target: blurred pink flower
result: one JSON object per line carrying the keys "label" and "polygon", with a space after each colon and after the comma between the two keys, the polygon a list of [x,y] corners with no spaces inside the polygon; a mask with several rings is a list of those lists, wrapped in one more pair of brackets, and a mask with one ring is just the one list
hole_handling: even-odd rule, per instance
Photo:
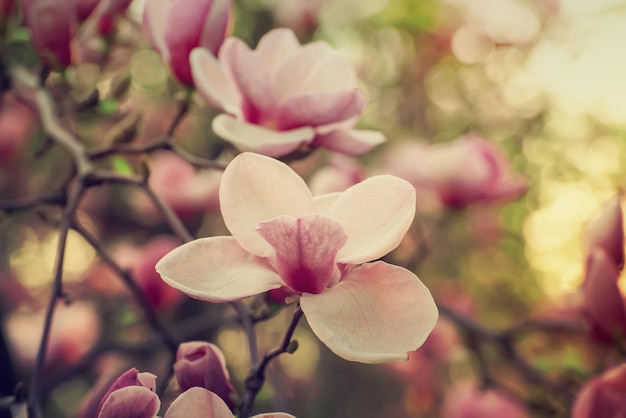
{"label": "blurred pink flower", "polygon": [[23,7],[25,19],[31,35],[31,40],[41,59],[44,63],[55,69],[62,69],[72,64],[72,42],[77,24],[76,10],[73,0],[23,0]]}
{"label": "blurred pink flower", "polygon": [[[97,418],[155,418],[160,408],[161,402],[155,391],[156,376],[149,373],[140,373],[135,369],[131,369],[120,376],[111,386],[102,400],[98,411]],[[203,388],[195,387],[184,392],[175,399],[165,413],[164,418],[235,418],[228,407],[219,396]],[[257,415],[250,418],[296,418],[291,415],[284,413],[270,413]]]}
{"label": "blurred pink flower", "polygon": [[620,272],[624,262],[624,250],[623,225],[620,195],[606,203],[599,213],[587,225],[584,238],[586,255],[585,266],[585,275],[582,287],[583,303],[582,308],[591,325],[592,337],[600,341],[614,342],[616,338],[626,336],[626,301],[618,285],[620,277]]}
{"label": "blurred pink flower", "polygon": [[[92,303],[85,301],[75,301],[68,305],[58,302],[54,313],[46,360],[46,367],[51,368],[62,364],[75,363],[79,360],[93,347],[100,337],[102,327],[99,315]],[[6,325],[7,334],[15,356],[23,365],[29,365],[34,363],[40,343],[43,329],[45,312],[43,310],[34,314],[12,314],[8,319]]]}
{"label": "blurred pink flower", "polygon": [[2,98],[2,103],[0,109],[0,162],[9,164],[15,158],[17,153],[25,146],[29,138],[35,134],[38,122],[37,115],[32,109],[6,93]]}
{"label": "blurred pink flower", "polygon": [[446,418],[527,418],[530,416],[522,403],[509,395],[496,389],[480,390],[468,384],[466,385],[458,385],[447,392],[443,403],[441,417]]}
{"label": "blurred pink flower", "polygon": [[625,416],[626,406],[626,364],[621,364],[588,381],[581,389],[577,395],[572,408],[572,418],[617,418]]}
{"label": "blurred pink flower", "polygon": [[299,34],[311,34],[317,28],[318,20],[318,15],[326,0],[276,0],[273,5],[271,11],[277,27],[289,27]]}
{"label": "blurred pink flower", "polygon": [[[103,35],[110,35],[113,31],[116,18],[124,14],[133,0],[99,0],[96,5],[92,0],[83,0],[82,8],[78,10],[78,17],[84,19],[88,17],[88,24],[92,21],[98,34]],[[89,11],[89,12],[85,17],[85,12]],[[94,7],[91,7],[93,3]]]}
{"label": "blurred pink flower", "polygon": [[0,0],[0,25],[4,25],[7,20],[11,14],[14,8],[16,1],[17,0]]}
{"label": "blurred pink flower", "polygon": [[600,249],[606,252],[616,267],[621,270],[624,265],[624,238],[623,217],[621,205],[621,195],[618,194],[607,202],[595,216],[590,220],[585,229],[584,240],[587,256],[596,249]]}
{"label": "blurred pink flower", "polygon": [[147,0],[144,13],[143,27],[154,48],[158,50],[176,78],[185,85],[193,85],[189,59],[189,55],[193,48],[199,47],[211,54],[216,55],[226,37],[230,31],[233,5],[231,0]]}
{"label": "blurred pink flower", "polygon": [[529,188],[525,178],[512,176],[509,172],[508,163],[504,155],[493,143],[474,135],[468,135],[450,143],[430,145],[416,142],[407,142],[388,155],[386,166],[388,172],[406,179],[419,189],[424,188],[434,191],[444,205],[456,209],[463,209],[475,202],[487,202],[512,200],[520,197]]}
{"label": "blurred pink flower", "polygon": [[367,177],[363,166],[353,159],[337,154],[333,154],[326,165],[322,167],[314,173],[309,182],[311,191],[315,195],[336,192],[341,192],[354,185],[362,181]]}
{"label": "blurred pink flower", "polygon": [[213,129],[217,135],[232,143],[241,150],[255,151],[269,156],[278,157],[289,153],[304,145],[320,146],[330,150],[353,155],[363,154],[384,141],[383,134],[374,131],[352,130],[366,106],[366,96],[356,88],[356,74],[350,62],[324,42],[314,42],[302,47],[293,32],[287,29],[274,29],[263,36],[254,52],[240,39],[230,37],[224,42],[217,59],[208,51],[199,47],[191,52],[190,59],[194,83],[200,94],[208,103],[224,111],[213,120]]}
{"label": "blurred pink flower", "polygon": [[211,237],[196,240],[177,248],[157,263],[157,270],[168,284],[195,298],[216,302],[237,300],[284,286],[300,295],[300,304],[312,330],[336,354],[346,359],[370,363],[407,359],[407,353],[414,350],[422,344],[435,324],[438,313],[430,292],[411,271],[382,262],[366,263],[386,255],[398,245],[414,219],[415,197],[413,186],[391,175],[373,177],[341,193],[319,196],[314,199],[302,179],[283,163],[257,154],[245,153],[236,157],[224,171],[220,192],[221,209],[225,224],[234,237]]}
{"label": "blurred pink flower", "polygon": [[[222,173],[216,170],[197,170],[182,158],[170,152],[159,152],[150,156],[150,174],[148,183],[155,193],[165,201],[177,215],[184,219],[205,211],[217,211],[219,207],[219,186]],[[133,194],[132,203],[145,220],[160,219],[160,214],[143,192]]]}
{"label": "blurred pink flower", "polygon": [[174,372],[178,381],[181,391],[185,391],[193,387],[201,387],[215,393],[232,409],[235,405],[232,398],[237,395],[230,382],[229,374],[226,368],[226,361],[220,349],[213,344],[205,342],[186,342],[179,345],[174,366]]}

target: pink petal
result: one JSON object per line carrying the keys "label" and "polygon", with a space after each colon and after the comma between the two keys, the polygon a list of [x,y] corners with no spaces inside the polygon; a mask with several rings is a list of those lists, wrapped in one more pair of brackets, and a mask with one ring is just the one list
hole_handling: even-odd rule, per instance
{"label": "pink petal", "polygon": [[266,414],[262,414],[256,415],[250,418],[296,418],[296,417],[290,414],[284,413],[264,413]]}
{"label": "pink petal", "polygon": [[156,269],[163,280],[171,286],[194,298],[214,302],[231,301],[262,293],[279,287],[283,284],[277,273],[261,260],[242,249],[233,237],[210,237],[195,240],[176,248],[160,260],[156,265]]}
{"label": "pink petal", "polygon": [[356,84],[356,76],[350,62],[324,42],[314,42],[304,46],[294,53],[278,70],[276,74],[274,87],[277,101],[281,102],[290,97],[306,93],[318,93],[340,91],[354,88]]}
{"label": "pink petal", "polygon": [[190,65],[193,78],[194,84],[200,95],[210,104],[238,118],[242,118],[241,105],[241,95],[236,86],[214,56],[208,51],[202,48],[194,48],[190,54]]}
{"label": "pink petal", "polygon": [[340,248],[345,244],[347,237],[341,226],[332,219],[324,215],[313,213],[296,219],[288,216],[280,216],[269,221],[262,222],[257,229],[258,233],[274,248],[276,253],[277,269],[284,283],[296,292],[319,293],[325,290],[332,278],[338,278],[339,272],[335,262],[335,257]]}
{"label": "pink petal", "polygon": [[264,120],[273,116],[276,106],[276,102],[272,88],[272,82],[262,60],[259,55],[252,52],[244,42],[236,38],[230,38],[224,43],[224,48],[228,53],[220,54],[220,61],[226,61],[230,70],[234,80],[242,94],[249,109],[246,109],[247,114],[246,118],[251,121]]}
{"label": "pink petal", "polygon": [[159,51],[166,62],[169,61],[169,53],[165,43],[165,30],[167,24],[169,11],[171,6],[171,0],[151,0],[146,2],[143,17],[143,26],[144,32],[147,36],[152,46]]}
{"label": "pink petal", "polygon": [[308,188],[302,179],[285,164],[271,158],[251,153],[244,153],[236,157],[228,166],[223,175],[220,190],[220,197],[221,209],[225,224],[241,246],[248,251],[258,256],[267,257],[274,255],[274,248],[263,239],[256,231],[257,226],[263,221],[267,221],[281,215],[291,216],[297,218],[306,214],[315,212],[315,207]]}
{"label": "pink petal", "polygon": [[299,95],[290,98],[281,103],[277,111],[277,128],[283,130],[291,129],[303,126],[320,126],[348,119],[361,114],[366,106],[366,99],[364,95],[360,90],[355,89],[335,92]]}
{"label": "pink petal", "polygon": [[587,313],[591,318],[595,326],[604,333],[606,337],[612,338],[616,336],[618,332],[626,333],[626,315],[624,303],[618,286],[619,270],[610,257],[602,249],[596,249],[589,255],[585,281],[582,288],[584,297],[584,307]]}
{"label": "pink petal", "polygon": [[320,294],[303,294],[301,298],[301,306],[311,328],[321,341],[325,344],[336,354],[344,359],[366,363],[376,363],[399,360],[406,360],[409,352],[418,348],[426,339],[437,321],[438,311],[429,291],[415,275],[406,269],[381,262],[367,263],[353,270],[337,285]]}
{"label": "pink petal", "polygon": [[270,31],[261,37],[255,51],[259,56],[272,79],[276,80],[276,75],[278,68],[284,64],[284,62],[300,48],[300,44],[294,33],[291,29],[283,28],[278,28]]}
{"label": "pink petal", "polygon": [[217,55],[220,48],[226,36],[229,31],[229,27],[232,26],[232,20],[233,6],[231,0],[212,0],[210,12],[206,17],[204,23],[200,36],[199,45],[204,48]]}
{"label": "pink petal", "polygon": [[301,146],[309,143],[313,140],[315,133],[311,127],[304,127],[287,131],[277,131],[242,121],[225,114],[220,114],[213,120],[212,127],[214,132],[219,136],[235,145],[239,149],[245,151],[254,151],[268,156],[277,157],[285,155],[295,150]]}
{"label": "pink petal", "polygon": [[364,154],[370,151],[375,147],[381,144],[385,141],[384,135],[378,131],[368,130],[360,130],[347,129],[343,130],[336,130],[326,134],[321,134],[316,137],[314,142],[320,146],[328,150],[356,156]]}
{"label": "pink petal", "polygon": [[370,178],[348,189],[342,193],[328,213],[334,219],[342,225],[349,238],[346,244],[339,252],[336,258],[338,262],[350,264],[358,264],[382,257],[397,247],[409,228],[414,218],[416,202],[415,188],[407,182],[397,177],[385,175]]}
{"label": "pink petal", "polygon": [[234,418],[233,414],[219,396],[203,388],[195,387],[186,391],[177,397],[172,403],[163,418]]}
{"label": "pink petal", "polygon": [[102,405],[97,418],[154,418],[160,409],[160,401],[157,395],[147,388],[140,386],[129,386],[110,393]]}

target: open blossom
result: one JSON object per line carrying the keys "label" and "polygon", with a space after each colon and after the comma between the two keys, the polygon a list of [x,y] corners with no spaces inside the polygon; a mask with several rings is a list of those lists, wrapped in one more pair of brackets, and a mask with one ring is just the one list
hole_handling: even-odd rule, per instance
{"label": "open blossom", "polygon": [[589,223],[585,232],[586,254],[585,277],[582,287],[583,303],[583,309],[591,324],[592,330],[592,335],[601,341],[614,341],[617,336],[626,336],[626,301],[618,286],[624,259],[622,210],[619,197],[609,201],[602,209],[598,216]]}
{"label": "open blossom", "polygon": [[168,284],[195,298],[216,302],[236,300],[283,287],[300,296],[301,308],[315,334],[334,352],[345,359],[371,363],[407,359],[407,354],[421,345],[435,325],[438,313],[430,292],[411,271],[379,261],[370,263],[396,248],[413,220],[415,208],[415,192],[413,187],[403,180],[392,176],[373,177],[340,193],[319,196],[314,199],[303,180],[283,163],[257,154],[245,153],[236,157],[224,172],[220,192],[221,208],[225,223],[233,237],[211,237],[196,240],[177,248],[156,264],[157,270]]}
{"label": "open blossom", "polygon": [[[156,376],[149,373],[140,373],[135,369],[131,369],[120,376],[111,386],[101,401],[96,418],[156,418],[161,404],[159,397],[154,392],[156,384]],[[177,397],[165,413],[164,418],[235,418],[228,407],[219,396],[203,388],[195,387],[188,390]],[[254,418],[296,418],[291,415],[283,413],[258,414]]]}
{"label": "open blossom", "polygon": [[275,157],[287,154],[304,145],[320,146],[334,151],[355,155],[364,154],[385,140],[379,132],[352,129],[366,107],[366,99],[363,93],[356,88],[356,77],[354,69],[348,60],[323,42],[315,42],[301,46],[292,31],[287,29],[274,29],[261,38],[256,49],[252,51],[242,40],[230,37],[224,42],[217,59],[208,51],[198,47],[191,52],[190,61],[195,86],[206,101],[224,111],[213,120],[213,129],[216,134],[242,150],[252,151]]}
{"label": "open blossom", "polygon": [[195,47],[201,47],[211,54],[216,55],[231,27],[232,7],[231,0],[147,0],[144,13],[143,27],[153,46],[158,50],[176,78],[185,85],[193,85],[189,60],[189,54]]}
{"label": "open blossom", "polygon": [[213,344],[207,342],[195,341],[182,343],[178,348],[174,370],[181,391],[185,391],[193,387],[201,387],[217,394],[232,409],[234,405],[232,398],[236,393],[230,382],[229,374],[226,368],[226,362],[224,356],[219,348]]}
{"label": "open blossom", "polygon": [[409,181],[417,188],[429,189],[436,193],[443,204],[454,209],[462,209],[475,202],[505,201],[519,198],[527,189],[528,185],[525,179],[510,174],[507,161],[502,153],[493,143],[474,135],[469,135],[449,143],[431,145],[414,142],[404,144],[388,156],[387,171]]}
{"label": "open blossom", "polygon": [[626,410],[626,364],[621,364],[588,381],[578,393],[574,402],[572,409],[572,418],[591,418],[612,417],[616,418],[623,417]]}

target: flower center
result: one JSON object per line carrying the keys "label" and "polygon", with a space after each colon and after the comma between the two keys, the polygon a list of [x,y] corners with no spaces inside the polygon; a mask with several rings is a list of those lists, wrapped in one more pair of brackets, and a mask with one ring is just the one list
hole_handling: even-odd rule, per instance
{"label": "flower center", "polygon": [[276,269],[286,285],[297,293],[321,293],[327,288],[332,279],[340,274],[335,262],[336,254],[345,244],[348,238],[342,226],[337,222],[328,216],[316,213],[312,213],[296,218],[285,216],[280,216],[268,221],[260,223],[256,230],[275,250],[276,258]]}

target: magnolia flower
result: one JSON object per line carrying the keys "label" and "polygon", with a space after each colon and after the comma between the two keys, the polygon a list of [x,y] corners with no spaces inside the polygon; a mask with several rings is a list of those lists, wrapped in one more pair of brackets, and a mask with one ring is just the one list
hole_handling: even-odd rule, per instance
{"label": "magnolia flower", "polygon": [[218,60],[207,50],[200,48],[194,49],[189,56],[194,84],[201,96],[210,104],[224,111],[213,120],[213,129],[217,135],[232,143],[239,149],[253,151],[275,157],[286,155],[304,145],[320,146],[331,150],[354,155],[363,154],[385,140],[379,132],[352,129],[366,106],[366,99],[363,93],[356,88],[356,77],[354,69],[347,59],[334,51],[325,42],[315,42],[302,47],[290,29],[274,29],[261,38],[256,49],[252,51],[244,42],[236,38],[228,38],[221,47]]}
{"label": "magnolia flower", "polygon": [[626,410],[626,364],[621,364],[588,381],[578,393],[574,402],[572,409],[572,418],[580,418],[623,417]]}
{"label": "magnolia flower", "polygon": [[202,387],[216,393],[231,408],[235,407],[232,398],[236,393],[230,382],[229,374],[226,368],[226,362],[224,356],[219,348],[212,343],[194,341],[180,344],[177,351],[176,362],[174,365],[174,372],[181,390],[185,391],[193,387]]}
{"label": "magnolia flower", "polygon": [[397,246],[413,220],[415,208],[415,192],[412,186],[403,180],[392,176],[373,177],[341,193],[324,195],[314,199],[302,179],[283,163],[257,154],[245,153],[236,157],[224,171],[220,192],[221,208],[225,223],[233,237],[211,237],[196,240],[177,248],[157,263],[156,269],[168,284],[195,298],[216,302],[232,301],[283,287],[300,296],[300,305],[314,333],[334,352],[345,359],[371,363],[407,359],[407,353],[414,350],[422,344],[434,326],[438,313],[430,292],[411,271],[379,261],[368,263],[385,255]]}
{"label": "magnolia flower", "polygon": [[352,186],[364,180],[367,176],[363,166],[356,161],[345,156],[334,154],[326,165],[315,172],[311,177],[309,182],[311,191],[315,195],[327,193],[343,191]]}
{"label": "magnolia flower", "polygon": [[511,200],[519,197],[528,189],[527,180],[510,175],[507,160],[501,152],[493,143],[474,135],[468,135],[450,143],[430,145],[415,142],[403,144],[387,157],[387,171],[409,181],[417,188],[429,189],[435,192],[443,204],[451,208],[462,209],[473,203],[481,201],[498,201]]}
{"label": "magnolia flower", "polygon": [[[120,376],[111,386],[103,398],[98,409],[97,418],[156,418],[161,403],[159,397],[154,393],[157,377],[149,373],[140,373],[135,369],[131,369]],[[165,413],[164,418],[235,418],[228,407],[219,396],[203,388],[195,387],[188,390],[177,397]],[[283,413],[258,414],[254,418],[296,418],[291,415]]]}
{"label": "magnolia flower", "polygon": [[586,227],[584,239],[587,253],[591,252],[595,249],[600,249],[605,251],[617,268],[620,269],[624,266],[624,238],[623,217],[621,205],[621,196],[618,194],[607,202],[593,219],[590,220]]}
{"label": "magnolia flower", "polygon": [[192,49],[198,47],[204,48],[210,54],[216,54],[230,29],[232,10],[231,0],[146,0],[143,24],[144,30],[152,44],[160,53],[176,78],[185,85],[193,85],[189,60],[189,55]]}

